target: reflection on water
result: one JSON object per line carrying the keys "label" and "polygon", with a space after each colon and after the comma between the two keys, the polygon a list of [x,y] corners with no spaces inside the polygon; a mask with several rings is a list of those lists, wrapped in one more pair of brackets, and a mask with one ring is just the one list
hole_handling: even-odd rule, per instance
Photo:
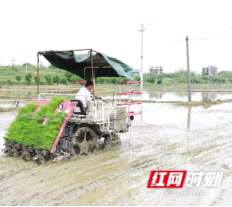
{"label": "reflection on water", "polygon": [[187,121],[187,129],[190,129],[191,115],[191,108],[188,108],[188,112]]}
{"label": "reflection on water", "polygon": [[[197,107],[190,109],[178,107],[174,108],[170,105],[166,104],[150,104],[144,103],[141,105],[135,105],[131,106],[131,111],[143,111],[142,115],[136,116],[135,120],[147,122],[158,125],[163,124],[168,124],[175,125],[179,127],[190,128],[194,128],[202,126],[206,126],[209,122],[213,124],[215,118],[211,112],[218,107],[220,109],[227,110],[223,108],[228,106],[228,110],[231,110],[231,104],[223,104],[211,107],[207,110],[201,107]],[[167,101],[187,101],[188,97],[187,92],[145,92],[142,94],[137,94],[131,95],[131,98],[135,100],[144,100]],[[232,99],[232,92],[220,92],[216,93],[206,92],[192,92],[192,101],[199,101],[206,97],[212,100],[219,99],[223,100],[228,99]],[[25,91],[2,90],[0,97],[8,95],[14,97],[18,97],[21,93],[21,95],[34,96],[37,98],[36,91],[24,90]],[[0,99],[0,107],[15,107],[14,99],[8,100],[4,99]],[[20,100],[20,106],[24,106],[31,101],[29,99]],[[98,94],[104,98],[113,98],[113,92],[111,96],[106,96],[100,93]],[[61,93],[65,92],[53,91],[42,91],[44,92]],[[66,96],[64,100],[72,99],[72,97]],[[215,116],[220,116],[221,114],[219,111]],[[128,98],[128,96],[122,96],[122,98]],[[75,95],[73,93],[73,98]]]}
{"label": "reflection on water", "polygon": [[[188,101],[188,96],[187,92],[143,92],[142,96],[139,94],[135,94],[131,95],[131,98],[135,100],[141,100],[141,96],[143,101],[144,100],[165,101]],[[232,99],[232,92],[219,92],[215,93],[209,92],[193,92],[191,93],[192,101],[199,101],[206,97],[212,100],[220,99],[223,100],[228,99]],[[0,93],[0,98],[5,96],[14,98],[15,97],[32,97],[37,98],[37,91],[35,90],[2,90],[2,93]],[[60,91],[49,90],[45,91],[40,91],[43,93],[55,93],[60,94],[58,93],[65,94],[63,93],[71,94],[70,90],[64,91]],[[103,93],[98,92],[97,95],[101,96],[104,98],[112,99],[115,92],[109,95],[107,95]],[[125,96],[121,96],[122,99],[127,99],[128,97],[126,94]],[[67,100],[73,96],[63,96],[68,99]],[[74,92],[73,97],[74,98],[76,94]],[[121,97],[117,96],[117,100]],[[45,98],[47,98],[47,94],[46,96]],[[41,97],[44,98],[43,96]]]}
{"label": "reflection on water", "polygon": [[[187,92],[143,92],[143,100],[147,100],[164,101],[188,101],[188,96]],[[212,100],[220,99],[223,100],[228,99],[232,99],[232,93],[230,92],[219,92],[215,93],[207,92],[193,92],[191,93],[192,101],[199,101],[206,97]],[[140,97],[140,96],[135,94],[135,95],[130,96],[133,98],[131,99],[137,99],[137,101]],[[124,98],[126,98],[125,96]]]}
{"label": "reflection on water", "polygon": [[[228,120],[232,113],[232,103],[226,103],[219,105],[214,105],[206,109],[200,106],[199,107],[195,107],[191,109],[183,107],[175,107],[171,104],[157,103],[143,103],[143,111],[142,115],[135,116],[135,120],[153,124],[158,126],[165,125],[168,127],[172,126],[174,127],[188,129],[195,129],[204,127],[215,126],[223,121]],[[141,110],[140,106],[134,105],[132,110],[137,111]]]}
{"label": "reflection on water", "polygon": [[[163,101],[188,101],[188,96],[187,92],[143,92],[142,96],[142,100],[146,100]],[[212,100],[220,99],[223,100],[228,99],[232,99],[232,92],[219,92],[215,93],[207,92],[193,92],[192,94],[191,92],[192,101],[200,101],[205,97],[206,97]],[[137,94],[133,94],[132,96],[131,94],[131,98],[135,100],[141,100],[141,95]],[[128,97],[129,96],[124,95],[120,97],[123,99],[127,99]],[[113,97],[111,96],[105,96],[103,95],[104,98],[108,98],[109,99]]]}
{"label": "reflection on water", "polygon": [[206,97],[207,98],[211,99],[212,100],[216,100],[217,98],[217,93],[213,93],[209,92],[210,93],[202,93],[202,99]]}
{"label": "reflection on water", "polygon": [[[143,111],[142,115],[135,116],[135,121],[149,123],[154,125],[159,126],[164,130],[167,128],[171,127],[183,129],[196,129],[200,128],[213,127],[221,124],[225,122],[230,119],[232,112],[232,103],[226,103],[219,105],[214,105],[206,109],[200,106],[192,108],[193,109],[182,107],[176,107],[171,104],[163,103],[145,103],[141,105],[133,105],[132,111]],[[3,141],[4,131],[0,131],[0,151],[3,147]],[[6,115],[0,114],[1,120],[6,120],[7,118],[14,119],[14,115]]]}

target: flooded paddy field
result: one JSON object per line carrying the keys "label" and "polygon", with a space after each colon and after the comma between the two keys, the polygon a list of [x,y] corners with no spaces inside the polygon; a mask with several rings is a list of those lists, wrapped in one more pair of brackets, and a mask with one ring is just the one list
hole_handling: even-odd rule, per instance
{"label": "flooded paddy field", "polygon": [[[80,156],[58,163],[49,163],[39,166],[33,162],[26,162],[16,158],[0,156],[0,205],[231,205],[232,191],[232,108],[232,103],[225,103],[207,108],[199,107],[188,108],[164,103],[145,103],[142,107],[143,115],[135,117],[129,132],[120,134],[122,145],[108,150],[100,150],[88,156]],[[151,170],[185,170],[189,172],[200,171],[223,171],[224,175],[221,186],[217,188],[207,188],[185,187],[181,190],[198,190],[200,194],[182,195],[167,194],[168,189],[148,189],[147,184]],[[4,134],[17,112],[0,112],[0,149],[2,146]],[[140,106],[135,106],[134,111],[140,110]]]}
{"label": "flooded paddy field", "polygon": [[[158,91],[160,92],[154,91],[144,91],[142,95],[136,94],[131,95],[131,99],[136,100],[140,100],[163,101],[161,102],[170,101],[188,101],[188,92],[168,92]],[[0,105],[2,100],[9,100],[20,99],[18,100],[37,98],[37,90],[27,89],[0,89]],[[213,100],[222,99],[220,100],[232,99],[232,92],[191,92],[192,101],[201,101],[204,97],[208,98],[213,101]],[[51,90],[47,90],[43,89],[44,90],[40,90],[41,98],[50,98],[51,96],[55,96],[61,94],[63,94],[59,96],[65,97],[63,98],[70,99],[75,98],[76,94],[71,92],[75,89]],[[119,91],[118,86],[116,90],[109,90],[106,88],[100,88],[96,94],[106,99],[113,99],[111,98],[120,99],[116,95]],[[121,96],[122,99],[127,99],[129,96]],[[137,92],[140,88],[135,88],[130,91],[136,90]],[[122,92],[129,90],[124,88]],[[48,93],[53,93],[53,95],[49,95]],[[80,85],[79,87],[74,90],[80,89]]]}

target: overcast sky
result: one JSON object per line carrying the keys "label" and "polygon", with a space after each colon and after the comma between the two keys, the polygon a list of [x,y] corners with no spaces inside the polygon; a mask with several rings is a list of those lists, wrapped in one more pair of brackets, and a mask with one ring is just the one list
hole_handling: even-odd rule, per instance
{"label": "overcast sky", "polygon": [[[151,1],[145,0],[138,1],[120,0],[115,1],[111,0],[104,1],[98,0],[62,0],[42,0],[36,1],[28,0],[0,0],[0,65],[8,65],[13,58],[16,63],[20,64],[26,61],[26,54],[29,62],[36,64],[36,52],[42,50],[62,50],[92,48],[109,56],[113,56],[130,65],[135,69],[139,69],[141,64],[141,24],[147,29],[144,33],[144,72],[148,71],[149,66],[162,66],[166,72],[173,72],[181,68],[186,68],[186,45],[185,38],[187,34],[190,39],[209,37],[214,37],[189,41],[190,65],[190,70],[200,72],[202,67],[209,65],[214,65],[220,70],[232,70],[232,14],[231,10],[232,6],[232,0],[217,0],[219,1],[207,0],[155,0]],[[49,64],[42,58],[41,58],[45,65]]]}

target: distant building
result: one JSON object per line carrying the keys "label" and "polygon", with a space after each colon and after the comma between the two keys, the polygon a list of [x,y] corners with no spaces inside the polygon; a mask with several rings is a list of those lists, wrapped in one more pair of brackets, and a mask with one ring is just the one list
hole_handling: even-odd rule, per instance
{"label": "distant building", "polygon": [[208,76],[218,76],[218,68],[214,66],[210,65],[212,66],[203,67],[202,69],[202,73],[206,74]]}
{"label": "distant building", "polygon": [[140,75],[140,69],[133,69],[133,75]]}
{"label": "distant building", "polygon": [[155,72],[159,75],[163,74],[164,73],[164,69],[160,66],[150,66],[149,69],[149,73]]}

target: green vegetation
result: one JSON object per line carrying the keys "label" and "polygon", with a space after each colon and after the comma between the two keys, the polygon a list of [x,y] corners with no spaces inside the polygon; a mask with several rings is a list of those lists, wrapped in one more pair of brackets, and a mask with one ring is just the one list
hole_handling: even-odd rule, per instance
{"label": "green vegetation", "polygon": [[158,84],[162,84],[162,80],[158,80],[157,83]]}
{"label": "green vegetation", "polygon": [[72,73],[65,71],[64,74],[68,81],[72,81],[70,80],[73,75]]}
{"label": "green vegetation", "polygon": [[[48,104],[47,106],[41,106],[37,112],[33,113],[37,105],[31,103],[19,109],[18,114],[15,120],[11,124],[5,137],[3,138],[7,141],[11,141],[29,146],[32,146],[39,149],[46,149],[50,150],[52,147],[57,135],[66,115],[65,113],[57,112],[54,116],[53,112],[62,100],[62,99],[58,97],[54,97]],[[40,124],[43,117],[46,117],[45,124]]]}
{"label": "green vegetation", "polygon": [[[12,85],[36,85],[37,83],[37,68],[34,64],[27,63],[27,75],[26,72],[26,63],[21,65],[16,65],[13,59],[10,64],[11,65],[5,66],[0,66],[0,85]],[[70,74],[73,76],[73,74],[64,71],[60,69],[54,67],[50,65],[51,66],[45,67],[40,67],[40,74],[39,79],[40,85],[49,85],[60,84],[60,79],[65,78],[67,82],[63,81],[65,85],[69,84],[73,84],[71,82],[67,80],[66,76]],[[80,77],[76,76],[77,77],[81,80],[82,80]]]}
{"label": "green vegetation", "polygon": [[25,79],[28,83],[28,85],[31,85],[32,74],[30,73],[29,73],[25,75]]}
{"label": "green vegetation", "polygon": [[74,75],[72,75],[70,79],[70,81],[82,81],[83,79],[78,76]]}
{"label": "green vegetation", "polygon": [[[14,60],[12,60],[9,66],[0,66],[0,85],[37,85],[37,69],[35,65],[28,63],[27,68],[28,73],[26,75],[26,64],[21,65],[16,65]],[[55,66],[49,65],[47,68],[41,65],[40,70],[40,74],[39,81],[40,85],[54,85],[56,84],[71,85],[73,81],[82,81],[82,78],[71,73],[54,67]],[[187,84],[187,70],[181,69],[170,74],[164,73],[160,75],[154,72],[145,74],[144,73],[143,78],[144,86],[156,85],[161,86],[167,86],[176,85]],[[196,75],[196,72],[191,72],[191,83],[196,85],[203,84],[232,84],[232,71],[222,71],[218,73],[218,77],[211,77],[204,74]],[[104,85],[105,84],[115,84],[119,82],[119,78],[113,77],[100,77],[96,79],[96,84]],[[134,75],[133,81],[140,81],[140,76],[138,75]],[[128,78],[121,78],[122,83],[129,81]]]}
{"label": "green vegetation", "polygon": [[[187,70],[181,69],[169,74],[164,73],[160,75],[157,75],[157,73],[152,73],[144,74],[143,78],[144,82],[144,85],[151,85],[158,84],[164,86],[187,84]],[[191,84],[218,84],[231,83],[232,81],[232,72],[230,71],[223,71],[218,73],[218,77],[208,76],[204,74],[198,75],[197,76],[195,72],[191,72],[191,79],[190,77]],[[137,78],[137,79],[140,77],[134,77],[134,79]]]}
{"label": "green vegetation", "polygon": [[64,76],[62,79],[61,77],[60,83],[66,85],[67,85],[68,82],[66,78]]}
{"label": "green vegetation", "polygon": [[53,80],[53,83],[55,83],[59,84],[60,82],[60,76],[59,75],[55,75],[52,80]]}
{"label": "green vegetation", "polygon": [[19,81],[23,78],[21,76],[17,75],[16,78],[17,81]]}
{"label": "green vegetation", "polygon": [[47,83],[47,85],[53,85],[53,79],[51,74],[47,74],[44,76]]}

